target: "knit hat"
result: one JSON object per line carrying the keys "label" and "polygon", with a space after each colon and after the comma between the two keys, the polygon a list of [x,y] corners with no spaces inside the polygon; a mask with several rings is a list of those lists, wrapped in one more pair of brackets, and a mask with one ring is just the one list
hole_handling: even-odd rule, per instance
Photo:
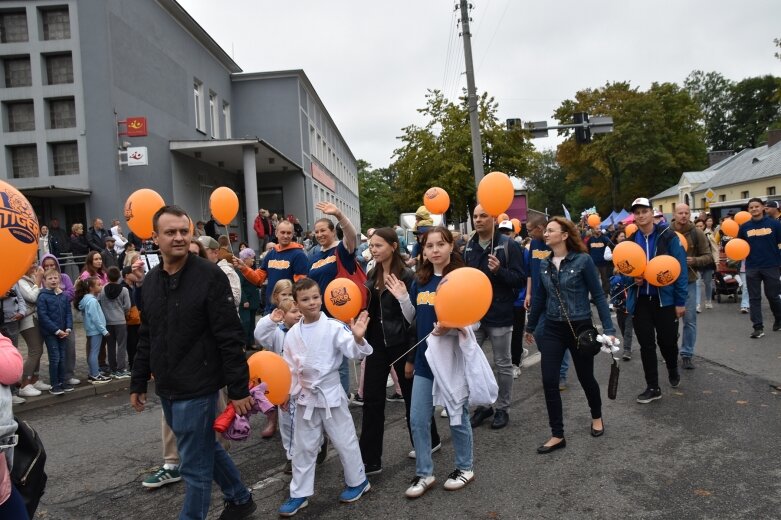
{"label": "knit hat", "polygon": [[239,257],[241,260],[245,260],[248,258],[253,258],[257,255],[256,254],[254,250],[250,248],[245,248],[239,253]]}

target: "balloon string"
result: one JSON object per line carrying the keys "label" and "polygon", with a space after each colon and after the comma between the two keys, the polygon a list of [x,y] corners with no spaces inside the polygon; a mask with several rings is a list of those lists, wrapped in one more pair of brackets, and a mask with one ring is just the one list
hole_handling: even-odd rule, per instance
{"label": "balloon string", "polygon": [[424,341],[432,334],[430,333],[429,333],[409,349],[396,359],[389,365],[392,367],[398,361],[404,357],[415,348]]}
{"label": "balloon string", "polygon": [[226,231],[226,235],[228,239],[229,244],[229,248],[232,255],[234,254],[232,247],[232,243],[230,239],[230,235],[228,226],[227,224],[225,225]]}
{"label": "balloon string", "polygon": [[638,284],[635,282],[625,288],[614,296],[610,297],[607,301],[611,301],[619,297],[621,293],[622,292],[626,291],[634,286],[635,286]]}

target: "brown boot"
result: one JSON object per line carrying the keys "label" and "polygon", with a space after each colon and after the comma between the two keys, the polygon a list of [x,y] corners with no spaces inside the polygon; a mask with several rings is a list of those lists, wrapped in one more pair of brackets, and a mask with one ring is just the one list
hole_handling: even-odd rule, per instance
{"label": "brown boot", "polygon": [[267,415],[267,425],[261,433],[261,438],[271,438],[275,433],[277,428],[278,416],[278,412],[276,407],[271,413]]}

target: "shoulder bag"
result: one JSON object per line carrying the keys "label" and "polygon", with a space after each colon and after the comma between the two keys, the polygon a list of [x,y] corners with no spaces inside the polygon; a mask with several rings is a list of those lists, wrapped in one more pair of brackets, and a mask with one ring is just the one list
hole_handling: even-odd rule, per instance
{"label": "shoulder bag", "polygon": [[595,356],[600,352],[601,344],[596,338],[598,334],[597,330],[591,323],[585,324],[579,328],[579,332],[576,332],[570,320],[564,303],[559,291],[558,274],[554,277],[551,270],[551,280],[558,299],[562,311],[576,341],[576,347],[579,352],[585,355],[590,355]]}
{"label": "shoulder bag", "polygon": [[[353,273],[350,273],[348,269],[344,266],[341,260],[338,249],[334,252],[336,260],[337,272],[335,278],[346,278],[352,280],[357,285],[362,297],[362,302],[361,309],[366,309],[368,304],[368,288],[366,287],[367,277],[365,273],[355,259],[352,260],[354,267]],[[325,290],[325,288],[321,288],[321,290]]]}

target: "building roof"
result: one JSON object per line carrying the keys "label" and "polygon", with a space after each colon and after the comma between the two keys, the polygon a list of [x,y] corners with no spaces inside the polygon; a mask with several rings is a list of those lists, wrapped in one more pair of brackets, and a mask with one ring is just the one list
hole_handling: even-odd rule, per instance
{"label": "building roof", "polygon": [[728,159],[717,164],[716,172],[711,179],[698,186],[694,191],[699,192],[709,189],[754,181],[765,178],[781,176],[781,141],[770,148],[766,145],[753,149],[747,149]]}
{"label": "building roof", "polygon": [[650,198],[652,202],[661,199],[679,195],[679,183]]}
{"label": "building roof", "polygon": [[176,0],[157,0],[157,3],[164,9],[186,30],[211,54],[231,73],[239,73],[243,71],[239,66],[201,26]]}

